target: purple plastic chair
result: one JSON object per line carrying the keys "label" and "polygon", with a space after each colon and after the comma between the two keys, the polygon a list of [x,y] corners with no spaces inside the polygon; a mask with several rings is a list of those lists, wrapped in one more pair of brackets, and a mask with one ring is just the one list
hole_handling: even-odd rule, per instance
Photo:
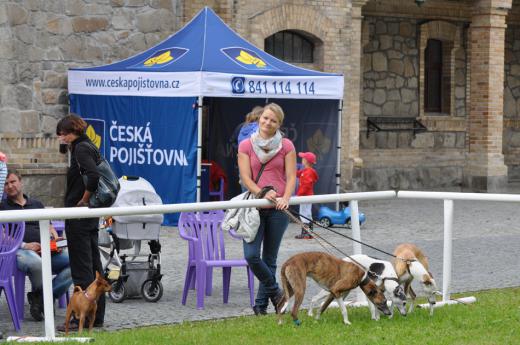
{"label": "purple plastic chair", "polygon": [[16,331],[20,331],[21,327],[15,300],[12,282],[13,273],[16,263],[16,253],[23,239],[25,228],[25,222],[16,222],[14,223],[0,223],[0,294],[3,289],[11,315],[12,321]]}
{"label": "purple plastic chair", "polygon": [[185,305],[189,289],[195,287],[197,294],[197,309],[204,309],[204,295],[211,295],[212,283],[212,271],[213,267],[222,267],[223,273],[223,303],[228,303],[231,272],[231,267],[244,267],[247,269],[248,281],[248,285],[250,293],[250,305],[254,306],[254,276],[245,259],[236,259],[234,260],[226,259],[225,252],[225,248],[224,233],[221,226],[224,216],[224,212],[220,210],[217,211],[181,213],[179,221],[180,237],[188,241],[189,249],[189,254],[184,287],[182,298],[182,304]]}

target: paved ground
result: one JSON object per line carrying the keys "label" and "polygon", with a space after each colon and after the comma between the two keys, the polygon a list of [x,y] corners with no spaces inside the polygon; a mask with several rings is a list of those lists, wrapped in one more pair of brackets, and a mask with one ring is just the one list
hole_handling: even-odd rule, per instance
{"label": "paved ground", "polygon": [[[520,286],[520,277],[518,273],[520,245],[520,204],[491,202],[461,202],[455,202],[455,213],[453,241],[453,267],[452,292],[467,292],[493,288]],[[165,291],[161,300],[156,303],[148,303],[141,299],[127,300],[120,304],[107,303],[106,330],[114,330],[148,325],[177,323],[187,320],[203,320],[251,314],[245,270],[237,268],[233,270],[230,297],[228,305],[222,304],[222,289],[220,270],[215,271],[213,296],[206,297],[204,310],[197,310],[194,290],[189,294],[187,304],[183,307],[181,300],[187,256],[187,243],[178,236],[177,228],[165,228],[161,235],[164,275],[163,282]],[[362,228],[362,240],[391,252],[399,242],[411,241],[422,247],[430,258],[431,271],[442,288],[443,201],[387,200],[360,203],[360,210],[367,215],[368,221]],[[295,253],[323,249],[314,241],[293,239],[299,231],[296,225],[291,224],[284,238],[279,258],[280,264]],[[0,300],[0,330],[8,334],[14,334],[4,296]],[[319,232],[345,252],[352,253],[352,243],[343,237],[323,231]],[[29,317],[24,321],[22,335],[43,335],[43,322],[34,322]],[[229,257],[240,257],[242,253],[240,241],[230,239],[227,244]],[[310,283],[304,306],[318,289],[314,283]],[[57,309],[56,323],[63,322],[64,310]],[[384,258],[383,254],[364,249],[365,253]],[[511,192],[520,193],[520,186],[513,186]],[[350,230],[342,229],[345,233],[350,235]]]}

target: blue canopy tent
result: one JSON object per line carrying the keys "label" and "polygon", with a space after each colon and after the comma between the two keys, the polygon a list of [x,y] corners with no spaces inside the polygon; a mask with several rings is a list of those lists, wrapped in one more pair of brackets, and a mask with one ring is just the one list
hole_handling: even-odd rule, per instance
{"label": "blue canopy tent", "polygon": [[[338,114],[339,104],[343,96],[343,76],[302,69],[279,60],[254,46],[235,33],[207,6],[179,31],[162,42],[144,52],[119,62],[98,67],[69,69],[68,84],[71,110],[86,119],[90,126],[87,133],[109,160],[118,175],[135,175],[144,177],[153,184],[165,203],[182,203],[200,200],[200,189],[202,134],[202,104],[212,104],[220,110],[230,111],[229,101],[238,100],[243,108],[251,102],[277,101],[288,105],[289,100],[299,99],[308,101],[319,100],[333,103],[335,118],[333,147],[339,147],[340,122]],[[337,181],[339,178],[339,152],[337,152],[335,168]],[[165,224],[175,224],[176,216],[166,217]],[[224,141],[216,135],[213,140]]]}

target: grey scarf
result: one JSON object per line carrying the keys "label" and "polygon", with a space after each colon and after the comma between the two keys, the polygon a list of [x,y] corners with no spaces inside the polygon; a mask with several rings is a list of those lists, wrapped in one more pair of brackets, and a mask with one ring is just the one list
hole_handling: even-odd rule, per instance
{"label": "grey scarf", "polygon": [[274,136],[269,139],[263,139],[259,134],[259,129],[256,132],[252,134],[251,139],[252,146],[255,153],[259,159],[262,164],[267,162],[271,159],[281,150],[282,146],[282,134],[278,129]]}

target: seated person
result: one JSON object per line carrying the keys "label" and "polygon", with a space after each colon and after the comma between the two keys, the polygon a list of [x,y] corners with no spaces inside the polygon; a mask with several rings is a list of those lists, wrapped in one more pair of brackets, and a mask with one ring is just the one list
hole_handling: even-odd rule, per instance
{"label": "seated person", "polygon": [[[17,265],[18,269],[24,272],[29,276],[32,287],[32,292],[29,292],[27,296],[30,304],[30,311],[31,315],[35,320],[39,321],[43,320],[42,265],[40,254],[40,230],[38,221],[27,221],[25,224],[25,232],[22,244],[20,248],[17,252]],[[9,171],[4,185],[4,189],[7,199],[0,204],[0,210],[10,210],[37,209],[44,208],[43,204],[38,200],[29,198],[23,192],[22,176],[16,171]],[[56,275],[53,281],[53,296],[55,300],[69,289],[72,281],[68,255],[66,251],[52,252],[51,259],[52,272]],[[51,235],[55,239],[59,238],[54,228],[50,224]]]}

